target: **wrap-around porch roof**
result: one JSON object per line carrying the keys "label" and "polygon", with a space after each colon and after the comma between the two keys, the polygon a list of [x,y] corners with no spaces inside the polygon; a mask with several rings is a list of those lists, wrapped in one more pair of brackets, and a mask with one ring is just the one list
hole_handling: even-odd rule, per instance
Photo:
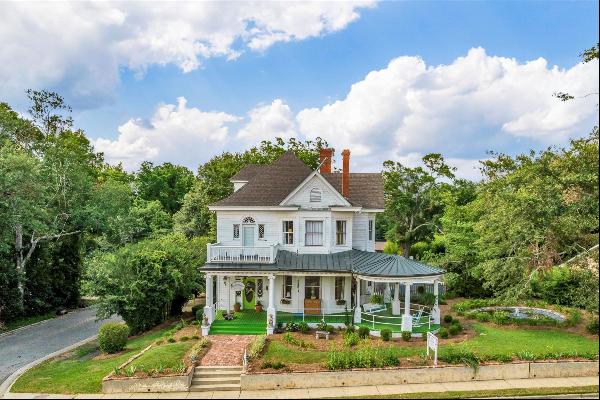
{"label": "wrap-around porch roof", "polygon": [[209,263],[204,265],[203,271],[207,271],[266,272],[325,273],[350,273],[367,278],[412,278],[440,276],[444,274],[444,270],[400,256],[381,253],[352,250],[328,254],[300,254],[279,249],[275,262],[270,264],[260,263]]}

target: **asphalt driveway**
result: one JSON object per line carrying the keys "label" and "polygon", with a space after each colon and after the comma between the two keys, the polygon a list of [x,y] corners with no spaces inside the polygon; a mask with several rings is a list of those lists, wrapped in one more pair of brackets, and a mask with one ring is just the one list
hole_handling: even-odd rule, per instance
{"label": "asphalt driveway", "polygon": [[4,381],[8,376],[21,367],[40,358],[95,335],[102,324],[109,321],[120,321],[120,317],[114,317],[110,319],[96,322],[96,307],[90,307],[75,311],[54,319],[45,321],[39,324],[21,329],[16,332],[0,337],[0,384]]}

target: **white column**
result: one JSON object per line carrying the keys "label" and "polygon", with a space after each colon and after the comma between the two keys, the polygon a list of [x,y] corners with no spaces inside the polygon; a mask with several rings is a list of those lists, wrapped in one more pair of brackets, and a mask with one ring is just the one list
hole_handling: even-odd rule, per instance
{"label": "white column", "polygon": [[358,325],[361,321],[361,310],[360,306],[361,292],[361,282],[359,278],[356,278],[356,305],[354,313],[354,323]]}
{"label": "white column", "polygon": [[269,284],[268,291],[269,304],[267,310],[267,334],[273,334],[273,330],[276,325],[276,314],[275,299],[274,301],[275,295],[275,275],[268,275]]}
{"label": "white column", "polygon": [[207,273],[205,276],[206,281],[205,284],[205,301],[206,303],[204,309],[204,313],[207,318],[210,325],[213,322],[215,314],[213,308],[213,276]]}
{"label": "white column", "polygon": [[434,291],[435,301],[434,305],[432,309],[432,313],[433,323],[439,325],[441,320],[440,318],[439,299],[439,281],[435,280],[433,284],[434,284]]}
{"label": "white column", "polygon": [[400,292],[400,285],[399,283],[395,283],[394,288],[394,297],[392,303],[392,315],[400,315],[401,313],[401,308],[399,292]]}
{"label": "white column", "polygon": [[402,317],[402,331],[407,331],[412,332],[412,317],[410,313],[410,294],[411,284],[406,282],[405,287],[405,302],[404,313]]}

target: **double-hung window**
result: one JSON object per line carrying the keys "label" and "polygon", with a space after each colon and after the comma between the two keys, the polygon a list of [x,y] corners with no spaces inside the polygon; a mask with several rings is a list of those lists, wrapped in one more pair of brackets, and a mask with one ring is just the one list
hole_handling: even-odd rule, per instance
{"label": "double-hung window", "polygon": [[284,276],[283,279],[283,290],[282,297],[285,299],[291,299],[292,297],[292,276]]}
{"label": "double-hung window", "polygon": [[337,222],[336,220],[336,245],[346,245],[346,221],[342,220],[338,220]]}
{"label": "double-hung window", "polygon": [[369,218],[368,225],[368,239],[369,241],[373,241],[373,234],[374,220],[370,219]]}
{"label": "double-hung window", "polygon": [[292,245],[294,242],[294,232],[293,221],[283,221],[283,244],[288,245]]}
{"label": "double-hung window", "polygon": [[335,299],[337,300],[341,300],[345,299],[344,295],[345,277],[336,277],[335,280]]}
{"label": "double-hung window", "polygon": [[323,246],[323,221],[306,221],[305,242],[305,246]]}
{"label": "double-hung window", "polygon": [[305,299],[320,299],[320,276],[305,276]]}

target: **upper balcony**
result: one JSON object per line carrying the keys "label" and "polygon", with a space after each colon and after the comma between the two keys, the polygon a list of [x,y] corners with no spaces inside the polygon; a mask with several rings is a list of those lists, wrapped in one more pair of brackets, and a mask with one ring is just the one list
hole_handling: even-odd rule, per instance
{"label": "upper balcony", "polygon": [[207,263],[274,263],[277,255],[278,245],[250,246],[233,246],[229,245],[225,246],[220,243],[214,244],[207,244]]}

